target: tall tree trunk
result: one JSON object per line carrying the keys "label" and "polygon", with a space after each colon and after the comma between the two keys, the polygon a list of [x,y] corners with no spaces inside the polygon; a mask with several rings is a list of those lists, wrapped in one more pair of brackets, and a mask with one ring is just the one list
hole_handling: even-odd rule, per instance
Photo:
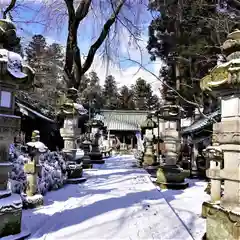
{"label": "tall tree trunk", "polygon": [[92,64],[97,51],[105,40],[110,31],[111,27],[115,22],[120,11],[126,0],[120,0],[119,3],[113,13],[104,25],[102,30],[99,36],[95,42],[91,46],[87,55],[86,61],[82,64],[80,50],[78,46],[77,38],[78,28],[81,21],[87,16],[92,0],[81,0],[78,7],[76,11],[74,9],[73,0],[64,0],[68,10],[69,21],[68,19],[68,34],[66,50],[65,64],[64,68],[65,72],[66,80],[68,87],[75,87],[77,90],[80,86],[82,77],[88,71]]}

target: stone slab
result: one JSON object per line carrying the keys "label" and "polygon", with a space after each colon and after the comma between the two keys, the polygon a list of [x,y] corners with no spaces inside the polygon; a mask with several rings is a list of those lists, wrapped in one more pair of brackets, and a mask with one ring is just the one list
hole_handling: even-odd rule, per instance
{"label": "stone slab", "polygon": [[84,168],[82,169],[91,169],[93,166],[94,165],[89,163],[87,164],[88,163],[83,163],[82,167]]}
{"label": "stone slab", "polygon": [[23,240],[27,238],[31,235],[31,232],[27,230],[24,230],[19,233],[20,234],[11,235],[1,238],[1,240]]}
{"label": "stone slab", "polygon": [[160,187],[162,189],[171,189],[178,190],[185,189],[190,185],[186,182],[182,183],[173,183],[161,182],[155,181],[154,183]]}
{"label": "stone slab", "polygon": [[81,178],[73,178],[67,179],[66,183],[67,182],[69,184],[77,184],[85,182],[87,179],[83,177]]}
{"label": "stone slab", "polygon": [[11,190],[0,190],[0,199],[8,197],[12,194]]}
{"label": "stone slab", "polygon": [[105,160],[104,159],[98,160],[94,159],[96,160],[92,160],[90,161],[94,164],[104,164],[105,162]]}
{"label": "stone slab", "polygon": [[10,234],[18,234],[21,232],[21,228],[22,208],[22,201],[20,195],[16,194],[12,194],[11,196],[4,198],[0,199],[0,238],[3,237],[7,236]]}
{"label": "stone slab", "polygon": [[43,205],[44,203],[44,199],[42,195],[41,194],[37,194],[33,196],[28,196],[24,199],[23,204],[23,208],[26,209],[30,209],[38,207]]}

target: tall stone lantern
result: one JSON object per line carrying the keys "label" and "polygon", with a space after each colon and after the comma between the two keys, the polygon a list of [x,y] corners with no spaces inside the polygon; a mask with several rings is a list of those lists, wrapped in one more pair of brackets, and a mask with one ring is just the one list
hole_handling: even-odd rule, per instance
{"label": "tall stone lantern", "polygon": [[[216,95],[220,97],[221,103],[221,122],[214,123],[213,128],[213,135],[212,140],[214,144],[210,149],[206,149],[206,154],[211,150],[214,154],[221,155],[222,161],[219,165],[217,156],[209,158],[210,162],[210,166],[206,173],[211,180],[211,201],[204,203],[206,220],[206,239],[211,240],[217,240],[224,239],[233,240],[240,239],[240,30],[236,30],[228,35],[227,39],[222,46],[222,50],[226,57],[227,62],[218,65],[211,70],[210,74],[205,77],[201,81],[201,89],[207,91],[213,91]],[[220,193],[222,182],[224,185],[223,197]]]}
{"label": "tall stone lantern", "polygon": [[145,148],[143,158],[142,166],[150,170],[150,169],[152,170],[157,164],[157,163],[154,152],[153,139],[153,129],[157,127],[157,124],[154,120],[153,122],[152,116],[153,115],[149,114],[144,122],[142,123],[141,128],[143,130],[145,130],[144,143],[145,141]]}
{"label": "tall stone lantern", "polygon": [[66,97],[62,105],[58,114],[63,117],[64,121],[63,128],[60,129],[60,133],[64,141],[64,147],[63,151],[65,154],[65,158],[66,160],[68,177],[67,182],[70,183],[79,183],[87,180],[82,176],[83,172],[82,162],[81,160],[77,161],[76,158],[77,146],[76,141],[79,137],[81,133],[81,129],[78,126],[78,122],[80,115],[86,114],[87,112],[78,101],[78,93],[77,89],[73,88],[69,88],[67,91]]}
{"label": "tall stone lantern", "polygon": [[159,109],[158,113],[160,117],[165,121],[165,130],[163,136],[165,147],[165,164],[160,166],[157,172],[157,182],[162,188],[185,189],[189,184],[185,182],[185,178],[191,174],[187,171],[177,166],[177,161],[179,156],[180,150],[180,143],[181,143],[179,131],[177,124],[184,112],[184,110],[179,106],[175,104],[176,100],[176,97],[173,91],[169,89],[167,92],[166,101],[164,105]]}
{"label": "tall stone lantern", "polygon": [[105,162],[102,157],[102,153],[100,152],[99,145],[99,140],[101,136],[100,131],[103,126],[104,128],[104,124],[101,120],[93,119],[88,122],[88,125],[91,130],[90,136],[91,144],[92,148],[89,154],[90,158],[92,162],[93,163],[98,164],[102,164]]}
{"label": "tall stone lantern", "polygon": [[[16,29],[12,22],[4,20],[0,20],[0,239],[9,235],[15,235],[21,232],[22,202],[20,195],[12,194],[8,186],[8,176],[12,166],[8,161],[9,159],[9,146],[13,141],[15,136],[19,134],[20,128],[20,117],[14,115],[15,103],[15,93],[17,88],[22,87],[26,87],[32,83],[34,79],[34,72],[27,66],[23,65],[23,61],[21,56],[13,51],[14,47],[18,45],[20,41],[16,34]],[[22,239],[26,235],[22,233]]]}

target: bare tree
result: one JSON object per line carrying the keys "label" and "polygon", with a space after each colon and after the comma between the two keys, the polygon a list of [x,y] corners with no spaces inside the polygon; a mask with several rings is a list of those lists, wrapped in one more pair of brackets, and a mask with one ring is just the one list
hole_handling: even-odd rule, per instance
{"label": "bare tree", "polygon": [[[106,0],[102,1],[96,0],[41,0],[41,7],[37,9],[34,17],[33,22],[48,22],[46,31],[54,28],[60,30],[67,25],[68,30],[67,34],[65,62],[64,73],[65,71],[64,77],[68,87],[74,87],[78,89],[81,83],[82,76],[88,71],[92,64],[96,53],[102,50],[104,54],[107,58],[112,60],[110,55],[110,51],[116,51],[116,57],[120,46],[120,34],[123,34],[119,29],[125,29],[125,33],[127,33],[129,38],[123,41],[130,41],[135,44],[137,48],[141,51],[141,48],[137,41],[141,41],[140,36],[142,29],[142,24],[137,24],[145,18],[140,18],[140,14],[144,8],[146,18],[146,6],[149,0]],[[98,34],[94,36],[93,40],[89,40],[91,43],[83,61],[82,57],[84,53],[79,40],[85,33],[85,30],[93,27]],[[8,7],[4,10],[4,17],[6,17],[17,5],[19,1],[23,4],[24,0],[12,0]]]}
{"label": "bare tree", "polygon": [[81,81],[82,76],[87,72],[91,65],[94,59],[95,54],[102,44],[108,35],[110,29],[116,20],[119,13],[123,5],[127,1],[123,0],[119,0],[116,6],[113,10],[113,12],[109,19],[107,19],[99,36],[95,42],[91,46],[87,55],[85,62],[83,64],[81,61],[80,48],[79,50],[77,39],[77,31],[80,23],[87,15],[89,11],[90,5],[92,1],[90,0],[81,0],[75,11],[73,4],[74,1],[64,0],[66,4],[68,12],[68,34],[66,50],[65,66],[64,69],[68,79],[69,86],[73,86],[78,89]]}

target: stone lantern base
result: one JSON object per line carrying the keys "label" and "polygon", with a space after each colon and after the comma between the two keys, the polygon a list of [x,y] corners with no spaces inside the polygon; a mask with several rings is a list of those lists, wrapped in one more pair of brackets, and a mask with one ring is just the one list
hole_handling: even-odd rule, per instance
{"label": "stone lantern base", "polygon": [[81,160],[82,160],[83,164],[83,169],[89,169],[93,167],[92,162],[89,156],[90,142],[86,142],[88,141],[84,142],[83,141],[82,146],[84,153],[84,155]]}
{"label": "stone lantern base", "polygon": [[161,188],[166,189],[184,189],[188,187],[188,183],[186,181],[185,183],[185,178],[189,177],[190,173],[188,170],[182,170],[184,169],[177,167],[179,166],[164,165],[166,166],[161,166],[157,171],[157,180],[156,182]]}
{"label": "stone lantern base", "polygon": [[209,202],[204,202],[203,204],[203,208],[204,214],[206,218],[206,233],[203,239],[210,240],[221,240],[225,239],[230,240],[239,240],[240,238],[240,215],[236,213],[232,212],[221,207],[220,204],[213,204]]}
{"label": "stone lantern base", "polygon": [[83,168],[81,164],[76,164],[72,163],[74,164],[69,164],[67,168],[68,177],[67,182],[69,184],[76,184],[81,183],[86,181],[86,179],[87,178],[83,177]]}

